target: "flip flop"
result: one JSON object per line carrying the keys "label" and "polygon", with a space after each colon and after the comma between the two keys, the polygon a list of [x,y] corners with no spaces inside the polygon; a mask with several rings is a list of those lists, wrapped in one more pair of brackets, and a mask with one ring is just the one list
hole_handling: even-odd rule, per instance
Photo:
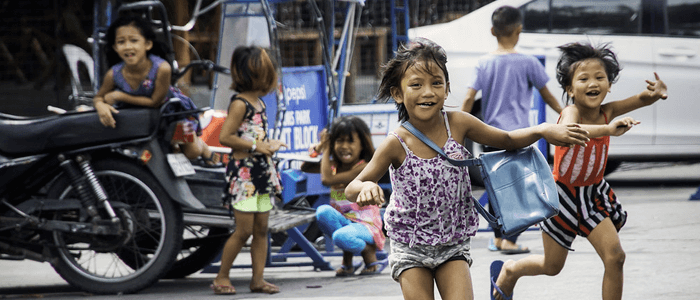
{"label": "flip flop", "polygon": [[211,154],[208,158],[201,156],[196,160],[198,164],[202,167],[207,168],[221,168],[225,166],[222,162],[215,162],[214,159],[214,152],[211,152]]}
{"label": "flip flop", "polygon": [[[388,258],[384,258],[386,259],[376,261],[367,265],[366,266],[360,274],[361,275],[373,275],[380,274],[388,265]],[[373,271],[364,271],[369,267],[374,267],[372,266],[377,266],[375,270]]]}
{"label": "flip flop", "polygon": [[495,245],[494,240],[494,238],[491,238],[489,241],[488,250],[491,251],[495,252],[496,251],[501,251],[501,249]]}
{"label": "flip flop", "polygon": [[490,279],[491,287],[490,292],[491,300],[496,300],[496,299],[493,293],[494,290],[499,294],[506,300],[512,300],[513,295],[507,296],[505,294],[496,284],[497,279],[503,266],[503,261],[499,260],[494,260],[490,266]]}
{"label": "flip flop", "polygon": [[349,270],[347,266],[341,264],[341,267],[338,269],[342,269],[342,271],[336,271],[336,277],[342,277],[353,276],[356,271],[363,265],[363,261],[360,261],[356,263],[353,262],[353,268]]}
{"label": "flip flop", "polygon": [[507,255],[520,254],[529,253],[530,251],[529,249],[525,249],[521,246],[523,245],[518,245],[518,247],[514,249],[502,249],[501,251],[502,253]]}
{"label": "flip flop", "polygon": [[266,282],[263,286],[256,288],[251,288],[251,293],[259,293],[272,294],[279,293],[280,291],[279,287],[273,284]]}
{"label": "flip flop", "polygon": [[236,291],[234,287],[229,285],[216,285],[212,283],[210,287],[214,292],[217,295],[232,295],[236,294]]}

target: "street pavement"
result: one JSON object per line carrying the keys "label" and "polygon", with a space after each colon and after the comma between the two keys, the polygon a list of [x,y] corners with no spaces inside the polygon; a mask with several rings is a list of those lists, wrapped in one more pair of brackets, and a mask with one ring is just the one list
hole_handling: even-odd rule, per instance
{"label": "street pavement", "polygon": [[[619,236],[626,254],[624,292],[623,299],[700,299],[700,218],[700,201],[688,201],[689,197],[700,186],[700,164],[680,164],[667,166],[625,170],[606,176],[630,216]],[[368,299],[388,300],[403,299],[399,284],[390,279],[388,267],[380,275],[335,278],[333,271],[315,271],[310,267],[290,267],[268,268],[264,272],[267,280],[280,286],[282,292],[274,295],[251,294],[248,288],[251,269],[231,269],[231,277],[239,294],[232,296],[215,296],[208,287],[215,275],[198,273],[185,279],[163,280],[137,294],[97,296],[80,292],[63,281],[48,264],[28,261],[0,261],[0,299],[31,298],[58,299],[286,299],[326,299],[335,300]],[[522,278],[515,289],[515,299],[600,299],[603,265],[595,251],[585,238],[578,237],[573,244],[574,252],[570,252],[564,270],[555,277],[542,276]],[[475,299],[489,299],[489,266],[492,261],[524,258],[527,254],[509,256],[487,250],[487,244],[493,233],[482,229],[472,240],[472,255],[474,262],[470,269]],[[543,254],[541,232],[530,229],[521,235],[519,242],[532,250],[532,254]],[[242,252],[235,264],[250,264],[249,252]],[[326,257],[335,268],[340,264],[341,256]],[[290,261],[310,261],[305,258],[290,258]],[[475,196],[479,197],[483,190],[476,189]],[[484,229],[487,223],[482,220],[480,228]],[[436,289],[436,299],[441,299]]]}

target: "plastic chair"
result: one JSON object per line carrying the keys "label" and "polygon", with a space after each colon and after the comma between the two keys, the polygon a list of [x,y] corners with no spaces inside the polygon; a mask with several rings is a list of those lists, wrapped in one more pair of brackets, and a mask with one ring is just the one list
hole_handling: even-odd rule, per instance
{"label": "plastic chair", "polygon": [[88,105],[92,105],[92,100],[95,94],[95,92],[91,90],[84,90],[80,75],[80,64],[82,63],[87,70],[89,78],[89,86],[93,88],[94,78],[94,60],[86,51],[79,47],[71,44],[65,44],[62,48],[72,74],[71,79],[72,94],[68,97],[75,107],[82,104]]}

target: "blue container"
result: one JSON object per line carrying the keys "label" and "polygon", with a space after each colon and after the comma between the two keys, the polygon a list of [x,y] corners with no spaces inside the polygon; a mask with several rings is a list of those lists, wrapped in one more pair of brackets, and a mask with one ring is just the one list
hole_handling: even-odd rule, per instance
{"label": "blue container", "polygon": [[285,169],[280,174],[283,188],[282,195],[283,204],[286,204],[301,197],[306,195],[307,187],[307,178],[306,174],[299,170],[293,169]]}

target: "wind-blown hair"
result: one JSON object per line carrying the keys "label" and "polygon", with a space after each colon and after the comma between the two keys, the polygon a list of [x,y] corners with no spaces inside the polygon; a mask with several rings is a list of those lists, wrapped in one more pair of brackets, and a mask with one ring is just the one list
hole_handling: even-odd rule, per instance
{"label": "wind-blown hair", "polygon": [[570,97],[566,91],[573,83],[573,76],[575,71],[584,60],[591,59],[596,59],[600,60],[605,69],[610,85],[616,82],[621,68],[614,52],[610,49],[610,45],[606,43],[596,46],[589,43],[571,43],[558,47],[562,52],[556,67],[556,78],[563,90],[563,98],[565,94],[567,98],[566,102],[567,106],[575,100]]}

